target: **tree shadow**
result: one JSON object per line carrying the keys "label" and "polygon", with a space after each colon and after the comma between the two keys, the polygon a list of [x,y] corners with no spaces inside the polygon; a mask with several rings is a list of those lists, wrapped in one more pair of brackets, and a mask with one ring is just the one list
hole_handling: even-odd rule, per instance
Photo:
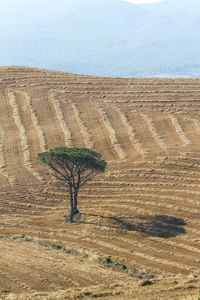
{"label": "tree shadow", "polygon": [[[142,236],[151,237],[159,237],[164,238],[175,237],[182,234],[186,234],[186,231],[184,227],[187,224],[183,218],[179,218],[172,216],[163,215],[147,216],[125,217],[119,217],[121,216],[113,217],[94,214],[88,214],[82,213],[80,222],[82,223],[94,225],[103,226],[111,228],[115,228],[128,231],[134,231],[139,232]],[[87,217],[94,217],[92,221],[86,221]]]}

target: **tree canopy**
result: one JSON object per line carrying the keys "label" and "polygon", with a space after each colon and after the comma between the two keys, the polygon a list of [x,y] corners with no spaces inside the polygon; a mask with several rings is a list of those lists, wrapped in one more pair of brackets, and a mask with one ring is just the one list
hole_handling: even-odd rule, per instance
{"label": "tree canopy", "polygon": [[101,154],[93,150],[86,148],[78,148],[74,147],[70,148],[66,147],[57,147],[46,152],[38,153],[37,158],[38,162],[49,167],[52,172],[52,175],[62,182],[66,183],[69,188],[70,204],[70,223],[74,222],[73,221],[73,216],[79,212],[77,207],[78,201],[78,192],[81,186],[82,186],[92,179],[99,173],[104,172],[107,164],[105,160],[101,159]]}

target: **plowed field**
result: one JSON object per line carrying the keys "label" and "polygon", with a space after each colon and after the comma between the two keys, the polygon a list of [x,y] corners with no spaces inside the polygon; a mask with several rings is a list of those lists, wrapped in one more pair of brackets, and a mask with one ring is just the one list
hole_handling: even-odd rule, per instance
{"label": "plowed field", "polygon": [[[7,298],[10,292],[17,294],[32,293],[31,300],[39,292],[50,293],[61,293],[58,299],[75,299],[75,297],[106,297],[108,299],[169,299],[195,299],[199,285],[200,267],[200,79],[165,79],[109,78],[85,76],[21,67],[0,67],[0,266],[0,297]],[[92,148],[101,153],[108,164],[105,174],[96,178],[80,190],[79,201],[80,218],[70,227],[66,222],[69,205],[66,189],[51,179],[46,170],[36,163],[36,154],[56,146],[72,146]],[[146,298],[147,288],[140,285],[142,280],[149,280],[154,283],[148,290],[153,292]],[[134,286],[142,292],[129,291]],[[59,290],[74,289],[65,294]],[[96,295],[94,286],[98,286]],[[79,292],[87,288],[86,293]],[[169,289],[169,281],[173,288]]]}

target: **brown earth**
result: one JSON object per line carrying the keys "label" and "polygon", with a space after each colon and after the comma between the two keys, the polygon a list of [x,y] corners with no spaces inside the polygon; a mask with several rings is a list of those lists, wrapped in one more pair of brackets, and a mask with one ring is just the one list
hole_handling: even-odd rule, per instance
{"label": "brown earth", "polygon": [[[0,67],[0,254],[0,299],[91,299],[96,297],[110,299],[197,299],[197,290],[200,286],[200,147],[200,79],[164,79],[110,78],[83,76],[22,67]],[[36,153],[61,145],[92,148],[101,153],[108,163],[105,175],[97,178],[81,189],[79,199],[79,209],[81,213],[77,222],[70,226],[65,222],[68,211],[68,196],[65,188],[56,183],[48,176],[47,171],[36,163]],[[142,286],[145,280],[151,281],[152,285]]]}

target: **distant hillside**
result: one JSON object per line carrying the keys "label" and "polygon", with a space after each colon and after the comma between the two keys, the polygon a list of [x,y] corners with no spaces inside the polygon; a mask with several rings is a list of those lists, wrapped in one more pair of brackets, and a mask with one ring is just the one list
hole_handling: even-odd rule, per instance
{"label": "distant hillside", "polygon": [[200,42],[199,30],[200,22],[199,14],[200,4],[199,0],[166,0],[156,4],[137,5],[119,0],[68,0],[66,5],[66,0],[52,1],[42,0],[36,6],[23,0],[20,5],[11,1],[1,9],[1,19],[0,34],[1,38],[0,57],[0,65],[26,65],[70,72],[74,73],[106,76],[133,77],[150,77],[155,76],[170,77],[200,77],[200,58],[199,54]]}

